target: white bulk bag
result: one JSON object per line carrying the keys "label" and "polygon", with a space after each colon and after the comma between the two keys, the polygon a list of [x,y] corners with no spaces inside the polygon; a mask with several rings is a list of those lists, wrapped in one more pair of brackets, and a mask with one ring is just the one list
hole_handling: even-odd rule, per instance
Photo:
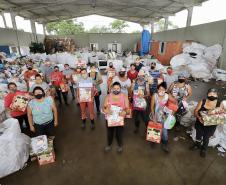
{"label": "white bulk bag", "polygon": [[18,170],[23,168],[29,157],[29,152],[30,138],[27,136],[21,133],[18,121],[16,119],[10,118],[5,121],[1,124],[0,125],[0,174],[0,178],[1,178]]}

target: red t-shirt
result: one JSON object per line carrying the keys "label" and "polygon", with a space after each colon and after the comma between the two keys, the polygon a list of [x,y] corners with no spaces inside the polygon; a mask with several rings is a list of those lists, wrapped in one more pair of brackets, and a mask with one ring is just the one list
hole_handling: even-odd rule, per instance
{"label": "red t-shirt", "polygon": [[132,81],[136,79],[138,74],[137,70],[136,72],[135,70],[133,74],[130,69],[127,73],[127,77]]}
{"label": "red t-shirt", "polygon": [[56,86],[60,86],[60,82],[61,83],[63,78],[63,74],[59,71],[55,72],[55,70],[51,75],[51,80],[53,85]]}
{"label": "red t-shirt", "polygon": [[[17,95],[24,95],[28,94],[27,92],[17,91],[14,93],[9,93],[5,96],[4,100],[4,104],[5,108],[10,108],[11,103],[12,105],[13,98]],[[13,118],[14,117],[25,115],[27,112],[27,110],[23,111],[25,112],[19,111],[11,111],[10,114]]]}
{"label": "red t-shirt", "polygon": [[39,73],[35,70],[27,70],[24,74],[24,79],[26,80],[30,80],[31,77],[36,75],[37,74]]}

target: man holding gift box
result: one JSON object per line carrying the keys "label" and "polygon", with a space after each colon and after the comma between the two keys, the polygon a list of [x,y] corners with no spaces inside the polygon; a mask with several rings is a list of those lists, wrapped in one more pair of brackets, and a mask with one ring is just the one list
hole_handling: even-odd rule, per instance
{"label": "man holding gift box", "polygon": [[[17,119],[20,125],[21,131],[23,133],[30,135],[29,129],[29,125],[27,115],[27,103],[25,102],[24,106],[26,107],[22,108],[25,110],[23,111],[13,107],[12,104],[14,100],[17,96],[22,96],[26,97],[27,100],[28,98],[28,93],[17,90],[17,85],[15,83],[11,82],[8,84],[8,88],[9,92],[6,96],[4,100],[5,107],[7,111],[9,111],[11,116],[16,119]],[[26,128],[24,128],[23,123],[24,121],[26,125]],[[22,104],[21,106],[23,106]]]}

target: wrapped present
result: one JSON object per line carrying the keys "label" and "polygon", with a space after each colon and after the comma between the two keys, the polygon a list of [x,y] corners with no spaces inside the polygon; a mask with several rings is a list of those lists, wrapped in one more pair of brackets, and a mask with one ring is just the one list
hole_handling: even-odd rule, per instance
{"label": "wrapped present", "polygon": [[48,147],[46,151],[38,155],[37,157],[39,165],[44,165],[49,164],[55,162],[55,154],[53,146],[53,139],[48,139]]}
{"label": "wrapped present", "polygon": [[147,103],[145,99],[143,98],[138,97],[140,96],[133,96],[133,109],[136,110],[145,110],[147,106]]}
{"label": "wrapped present", "polygon": [[122,110],[122,108],[114,105],[111,105],[110,110],[111,114],[109,115],[107,115],[107,117],[108,127],[123,126],[124,126],[124,117],[123,117],[119,115]]}
{"label": "wrapped present", "polygon": [[149,141],[156,143],[160,143],[161,142],[162,128],[162,124],[160,123],[155,123],[150,121],[148,125],[147,130],[146,140]]}
{"label": "wrapped present", "polygon": [[79,102],[91,102],[92,100],[92,96],[93,84],[91,83],[79,83]]}
{"label": "wrapped present", "polygon": [[63,92],[68,92],[69,88],[67,84],[64,83],[60,83],[60,90]]}
{"label": "wrapped present", "polygon": [[129,107],[127,111],[127,113],[125,117],[126,118],[132,118],[132,114],[133,110],[132,112],[133,108],[131,103],[129,103]]}
{"label": "wrapped present", "polygon": [[204,125],[207,126],[215,125],[226,124],[226,113],[224,112],[215,112],[215,114],[213,114],[214,112],[201,111],[200,113],[204,122]]}
{"label": "wrapped present", "polygon": [[48,147],[48,142],[47,137],[46,135],[42,135],[40,136],[36,136],[38,137],[31,138],[31,147],[30,154],[34,154],[37,155],[47,151]]}
{"label": "wrapped present", "polygon": [[92,89],[90,88],[79,88],[79,102],[91,102],[92,100]]}
{"label": "wrapped present", "polygon": [[12,104],[10,106],[11,109],[14,110],[20,111],[24,112],[26,109],[28,104],[29,98],[24,95],[16,95],[13,99]]}

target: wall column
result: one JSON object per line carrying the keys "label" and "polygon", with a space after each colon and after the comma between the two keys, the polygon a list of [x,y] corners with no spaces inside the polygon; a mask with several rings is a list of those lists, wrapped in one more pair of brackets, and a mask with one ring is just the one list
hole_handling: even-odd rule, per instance
{"label": "wall column", "polygon": [[5,17],[3,12],[2,11],[1,15],[3,19],[3,22],[6,29],[7,27],[7,25]]}
{"label": "wall column", "polygon": [[155,30],[154,29],[154,22],[150,22],[151,28],[151,34],[153,34]]}
{"label": "wall column", "polygon": [[42,24],[43,28],[43,33],[45,37],[46,35],[46,24]]}
{"label": "wall column", "polygon": [[35,21],[34,20],[30,20],[31,24],[31,29],[34,41],[37,42],[38,42],[36,30]]}
{"label": "wall column", "polygon": [[164,30],[164,31],[168,30],[169,17],[165,17]]}
{"label": "wall column", "polygon": [[191,26],[192,17],[193,11],[193,7],[191,7],[187,9],[188,11],[187,19],[186,26],[187,27]]}
{"label": "wall column", "polygon": [[20,45],[18,34],[17,26],[15,17],[17,16],[12,12],[10,14],[13,27],[13,30],[15,30],[16,37],[17,41],[17,45],[19,53],[20,57],[21,56]]}

